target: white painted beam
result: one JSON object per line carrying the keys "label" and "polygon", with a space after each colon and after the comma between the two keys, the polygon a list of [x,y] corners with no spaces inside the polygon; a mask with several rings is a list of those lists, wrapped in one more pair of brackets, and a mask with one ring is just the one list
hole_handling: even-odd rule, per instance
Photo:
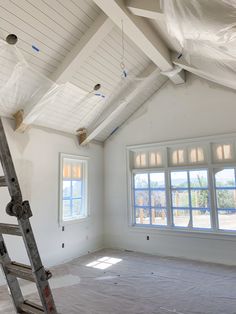
{"label": "white painted beam", "polygon": [[[122,0],[93,0],[112,20],[120,29],[122,26],[122,20],[124,27],[124,32],[153,62],[155,64],[163,71],[169,71],[173,69],[173,64],[170,55],[170,51],[161,38],[152,28],[144,18],[133,15],[126,6]],[[180,84],[184,83],[183,77],[179,73],[174,77],[170,79],[176,84]]]}
{"label": "white painted beam", "polygon": [[156,19],[163,18],[163,13],[161,9],[161,5],[160,0],[127,0],[126,4],[128,9],[135,15],[145,17],[151,19]]}
{"label": "white painted beam", "polygon": [[112,103],[101,115],[99,121],[83,142],[82,145],[86,145],[98,136],[108,125],[114,121],[136,96],[140,94],[140,92],[149,86],[151,82],[157,78],[160,74],[160,70],[152,63],[137,79],[130,83],[130,85],[120,92],[120,96],[117,101]]}
{"label": "white painted beam", "polygon": [[111,31],[115,24],[102,12],[100,15],[88,30],[71,51],[66,57],[62,63],[54,73],[51,77],[52,80],[58,83],[64,83],[70,80],[74,73],[77,72],[87,59],[97,47],[100,43]]}
{"label": "white painted beam", "polygon": [[[236,90],[236,86],[235,79],[234,75],[229,75],[229,77],[224,77],[224,75],[215,75],[215,73],[210,71],[208,72],[203,69],[198,69],[200,68],[195,67],[187,62],[183,57],[178,58],[180,59],[177,58],[173,60],[174,64],[186,70],[187,71],[192,73],[196,75],[205,79],[213,82]],[[209,63],[213,61],[209,59]]]}
{"label": "white painted beam", "polygon": [[124,100],[120,102],[120,103],[110,115],[108,116],[91,132],[81,144],[81,145],[85,145],[92,141],[97,136],[113,121],[114,121],[116,117],[120,114],[127,105],[127,101]]}
{"label": "white painted beam", "polygon": [[[102,12],[92,25],[75,46],[67,55],[64,60],[58,68],[52,75],[50,79],[58,84],[64,83],[70,80],[74,73],[78,71],[81,66],[83,65],[86,60],[96,49],[100,43],[114,27],[114,23]],[[32,124],[37,118],[41,113],[46,102],[40,101],[36,105],[32,106],[30,104],[24,108],[23,112],[23,116],[22,125],[24,125],[24,129],[26,129],[27,125]],[[56,84],[50,92],[53,95],[57,90]],[[18,123],[16,130],[22,131],[23,129]]]}

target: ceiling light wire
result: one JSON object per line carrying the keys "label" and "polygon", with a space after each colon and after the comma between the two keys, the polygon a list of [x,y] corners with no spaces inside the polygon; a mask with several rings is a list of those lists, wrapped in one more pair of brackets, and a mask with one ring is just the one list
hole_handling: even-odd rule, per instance
{"label": "ceiling light wire", "polygon": [[120,66],[122,71],[122,77],[125,78],[127,77],[127,72],[125,64],[125,49],[124,32],[124,27],[123,18],[121,21],[121,34],[122,50]]}

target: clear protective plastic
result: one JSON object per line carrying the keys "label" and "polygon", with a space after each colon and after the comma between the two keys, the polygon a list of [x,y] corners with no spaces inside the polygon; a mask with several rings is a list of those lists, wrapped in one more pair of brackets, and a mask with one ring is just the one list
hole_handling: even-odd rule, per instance
{"label": "clear protective plastic", "polygon": [[[37,71],[29,65],[20,51],[15,45],[10,45],[3,40],[0,40],[0,116],[11,117],[19,110],[23,110],[24,114],[24,124],[29,125],[33,123],[38,125],[45,126],[69,132],[75,132],[80,124],[84,127],[88,127],[89,123],[97,118],[103,109],[102,105],[105,99],[93,90],[89,91],[84,91],[74,84],[67,82],[64,84],[58,84]],[[84,104],[86,101],[86,109]]]}
{"label": "clear protective plastic", "polygon": [[53,89],[55,89],[56,85],[55,83],[29,66],[20,51],[16,46],[12,46],[1,40],[0,43],[0,65],[1,69],[0,80],[0,114],[4,116],[11,116],[19,110],[25,108],[30,109],[44,97]]}
{"label": "clear protective plastic", "polygon": [[175,64],[179,65],[188,70],[198,75],[215,82],[236,89],[236,83],[235,77],[236,73],[236,0],[162,0],[162,9],[164,13],[167,26],[168,32],[173,38],[177,39],[182,48],[181,57],[175,60]]}

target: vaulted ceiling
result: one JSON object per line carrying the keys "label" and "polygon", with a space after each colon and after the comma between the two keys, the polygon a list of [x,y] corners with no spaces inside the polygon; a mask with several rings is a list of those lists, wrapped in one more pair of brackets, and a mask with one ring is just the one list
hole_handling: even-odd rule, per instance
{"label": "vaulted ceiling", "polygon": [[[185,82],[184,72],[180,67],[173,64],[173,54],[182,51],[179,42],[167,34],[167,27],[159,0],[132,0],[128,1],[116,0],[0,0],[0,114],[11,118],[16,112],[20,113],[19,129],[23,129],[32,124],[46,127],[75,134],[77,129],[85,128],[87,133],[86,144],[94,139],[104,141],[136,111],[148,98],[164,85],[169,78],[176,86]],[[8,34],[16,34],[18,38],[17,44],[13,46],[6,43],[5,39]],[[93,88],[100,83],[100,89]]]}

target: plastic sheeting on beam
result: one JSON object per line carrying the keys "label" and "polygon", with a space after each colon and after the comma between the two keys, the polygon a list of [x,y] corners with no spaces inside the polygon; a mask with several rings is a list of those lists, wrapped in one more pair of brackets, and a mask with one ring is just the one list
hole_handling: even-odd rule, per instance
{"label": "plastic sheeting on beam", "polygon": [[10,77],[9,78],[1,89],[0,92],[0,102],[1,114],[8,115],[9,111],[16,112],[21,106],[21,109],[28,108],[28,110],[34,106],[47,94],[50,89],[55,88],[56,84],[51,81],[31,68],[24,62],[18,62],[15,66]]}
{"label": "plastic sheeting on beam", "polygon": [[10,117],[14,115],[19,110],[24,109],[24,119],[23,123],[28,124],[32,123],[57,129],[65,128],[62,130],[74,133],[79,126],[88,127],[90,122],[95,120],[102,110],[105,99],[96,95],[92,85],[90,91],[85,91],[71,83],[57,84],[31,67],[26,61],[20,51],[16,46],[10,45],[0,39],[0,65],[1,69],[0,74],[0,115]]}
{"label": "plastic sheeting on beam", "polygon": [[236,0],[162,0],[162,7],[167,25],[168,32],[172,37],[177,39],[182,48],[181,55],[174,63],[200,76],[223,85],[236,89],[236,82],[235,78],[236,72]]}

